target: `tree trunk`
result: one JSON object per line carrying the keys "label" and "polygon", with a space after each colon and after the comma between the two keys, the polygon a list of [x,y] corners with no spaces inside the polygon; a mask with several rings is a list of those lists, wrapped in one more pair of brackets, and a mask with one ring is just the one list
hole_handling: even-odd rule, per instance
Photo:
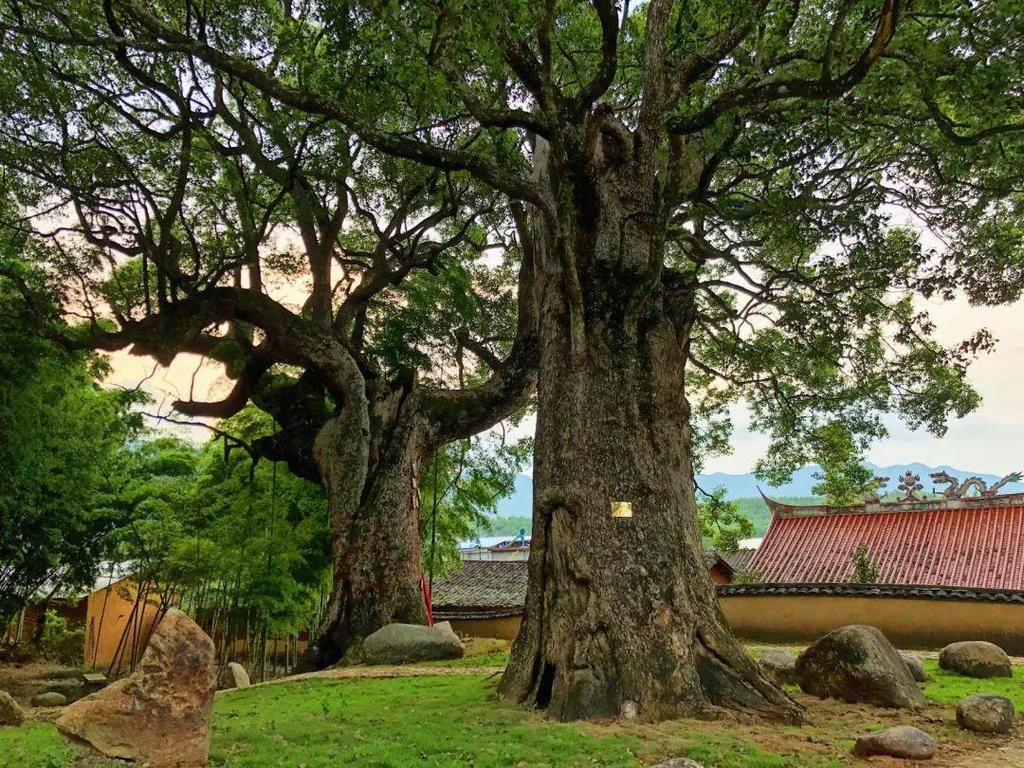
{"label": "tree trunk", "polygon": [[417,394],[393,393],[382,419],[378,419],[373,446],[357,457],[352,449],[352,430],[328,424],[317,438],[316,451],[330,504],[334,560],[334,584],[316,639],[307,652],[307,663],[319,668],[338,662],[353,645],[389,622],[426,624],[426,612],[420,583],[419,474],[428,449],[424,437],[424,426],[417,412]]}
{"label": "tree trunk", "polygon": [[[540,318],[540,361],[534,471],[534,511],[526,614],[500,688],[510,699],[544,708],[559,720],[637,715],[646,722],[705,712],[718,705],[785,720],[799,719],[800,707],[763,677],[727,628],[704,564],[696,514],[690,450],[689,408],[684,394],[685,340],[666,312],[660,272],[660,247],[648,232],[635,233],[622,217],[607,217],[604,224],[578,228],[572,237],[549,241],[551,251],[567,246],[575,252],[547,266]],[[612,518],[612,502],[630,502],[633,517]],[[563,277],[567,266],[581,277],[577,286]]]}

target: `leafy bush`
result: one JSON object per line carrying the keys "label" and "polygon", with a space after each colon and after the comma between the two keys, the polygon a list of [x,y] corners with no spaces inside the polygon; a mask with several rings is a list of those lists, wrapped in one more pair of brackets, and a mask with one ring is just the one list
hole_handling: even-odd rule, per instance
{"label": "leafy bush", "polygon": [[50,660],[66,664],[77,664],[82,662],[84,651],[85,632],[83,628],[70,629],[65,619],[52,610],[47,610],[41,643],[42,655]]}

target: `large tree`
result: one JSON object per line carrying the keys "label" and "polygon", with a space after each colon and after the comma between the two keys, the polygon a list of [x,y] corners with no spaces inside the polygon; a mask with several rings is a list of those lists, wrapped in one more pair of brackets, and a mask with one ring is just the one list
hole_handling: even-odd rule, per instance
{"label": "large tree", "polygon": [[[85,321],[63,343],[75,347],[131,351],[167,364],[184,352],[222,363],[234,386],[220,401],[181,398],[173,407],[185,416],[227,418],[252,402],[273,415],[280,428],[251,445],[253,453],[286,462],[299,476],[323,482],[328,496],[335,556],[333,591],[311,661],[334,663],[354,641],[393,621],[423,622],[418,475],[439,446],[484,430],[525,405],[535,382],[534,304],[530,295],[532,259],[518,259],[522,239],[503,199],[470,179],[389,157],[333,123],[280,107],[242,81],[217,75],[202,79],[186,57],[132,57],[123,46],[96,51],[55,45],[46,52],[26,49],[27,38],[10,38],[1,52],[9,75],[0,154],[22,188],[20,217],[8,217],[8,230],[36,237],[38,262],[65,284],[64,309]],[[13,55],[24,60],[19,72],[8,66]],[[300,65],[284,56],[282,70]],[[97,18],[118,28],[114,15]]]}
{"label": "large tree", "polygon": [[[539,295],[539,370],[533,539],[526,618],[501,686],[506,696],[547,708],[561,719],[635,711],[648,720],[725,705],[783,719],[799,717],[799,708],[760,674],[726,627],[702,563],[693,489],[691,408],[711,411],[740,394],[752,404],[755,424],[774,436],[767,468],[782,471],[808,454],[828,451],[838,429],[864,439],[880,433],[879,413],[895,411],[940,433],[947,413],[968,411],[978,400],[964,381],[966,363],[989,342],[983,334],[947,350],[937,344],[912,295],[955,292],[980,264],[976,295],[1005,299],[1017,293],[999,277],[1018,268],[1019,196],[1021,32],[1011,0],[986,2],[877,0],[616,3],[612,0],[531,2],[218,3],[106,1],[103,19],[80,7],[55,13],[46,3],[18,2],[5,27],[21,46],[74,44],[139,60],[187,61],[199,83],[221,77],[241,81],[272,103],[347,129],[376,151],[472,178],[526,207],[537,269],[520,275]],[[899,222],[903,210],[947,239],[943,254],[931,253]],[[368,83],[400,98],[395,104],[366,100]],[[632,518],[611,517],[614,502],[631,502]]]}

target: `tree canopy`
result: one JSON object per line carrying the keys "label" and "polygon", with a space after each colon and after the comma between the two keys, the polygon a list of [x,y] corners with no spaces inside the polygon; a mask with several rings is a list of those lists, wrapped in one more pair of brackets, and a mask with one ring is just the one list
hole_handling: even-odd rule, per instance
{"label": "tree canopy", "polygon": [[[284,365],[303,369],[287,396],[263,400],[289,434],[317,435],[312,450],[330,497],[336,557],[330,654],[381,621],[414,617],[417,537],[408,525],[422,448],[465,436],[518,408],[537,377],[534,527],[526,617],[502,684],[502,692],[566,719],[638,711],[649,720],[718,705],[794,720],[800,709],[759,672],[724,625],[701,560],[692,466],[726,439],[728,405],[743,399],[772,444],[758,470],[773,479],[818,456],[835,465],[836,494],[856,480],[852,455],[883,432],[886,412],[941,435],[948,417],[977,407],[966,367],[993,342],[984,332],[944,346],[917,297],[968,295],[974,301],[1007,301],[1020,295],[1023,45],[1016,0],[908,0],[564,2],[217,2],[111,0],[62,6],[29,0],[2,11],[0,157],[26,188],[40,191],[14,225],[42,237],[51,269],[64,268],[87,293],[138,257],[135,315],[114,311],[109,331],[97,317],[83,344],[134,347],[165,360],[179,351],[231,352],[239,380],[228,410],[262,394]],[[481,365],[474,387],[410,387],[408,370],[387,377],[372,339],[416,338],[416,324],[373,328],[372,301],[400,280],[407,301],[445,253],[482,252],[496,245],[518,266],[514,342],[497,354],[485,331],[459,328],[437,292],[406,318],[437,324]],[[297,309],[271,296],[261,266],[270,228],[286,217],[300,241],[311,288]],[[402,529],[404,545],[373,552],[352,544]],[[405,591],[371,597],[365,587],[383,570]],[[637,509],[627,525],[609,518],[609,504],[625,499]],[[58,233],[40,226],[59,209],[73,220]],[[180,403],[184,411],[218,413],[224,405]],[[348,233],[365,234],[373,245],[353,245]],[[67,240],[95,248],[92,262]],[[941,241],[934,250],[920,228]]]}

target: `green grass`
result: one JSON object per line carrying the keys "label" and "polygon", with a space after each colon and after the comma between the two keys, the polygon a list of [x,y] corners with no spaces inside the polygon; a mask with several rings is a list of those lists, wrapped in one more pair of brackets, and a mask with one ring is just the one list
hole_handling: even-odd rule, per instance
{"label": "green grass", "polygon": [[[623,724],[561,724],[496,698],[493,681],[479,675],[453,675],[379,679],[314,679],[235,691],[216,698],[210,766],[216,768],[365,766],[369,768],[401,768],[405,766],[512,768],[523,761],[531,768],[570,766],[638,767],[671,756],[685,755],[715,768],[840,768],[853,732],[864,728],[865,722],[824,721],[798,728],[762,726],[759,738],[772,749],[757,746],[745,726],[683,720],[653,725]],[[0,765],[4,768],[83,768],[75,759],[79,752],[62,741],[53,725],[36,723],[19,729],[0,728]],[[928,699],[948,708],[970,693],[991,692],[1008,696],[1024,712],[1024,667],[1014,667],[1014,678],[977,680],[940,671],[934,660],[923,661],[931,680],[923,688]],[[496,644],[482,645],[458,664],[465,666],[502,666],[508,654]],[[832,749],[810,753],[806,745],[810,736],[832,744]],[[88,768],[118,764],[101,761],[87,761]],[[949,725],[947,738],[959,738],[954,725]]]}
{"label": "green grass", "polygon": [[[524,760],[530,768],[573,766],[637,767],[671,755],[686,755],[717,768],[837,768],[843,763],[810,755],[781,756],[768,753],[745,739],[741,729],[683,720],[654,726],[624,725],[562,724],[495,698],[492,682],[478,676],[455,675],[439,677],[334,680],[320,679],[246,689],[219,696],[216,700],[210,766],[220,768],[364,766],[368,768],[398,768],[409,766],[511,768]],[[35,725],[21,729],[0,729],[0,765],[22,768],[60,768],[74,765],[74,751],[62,743],[53,725]]]}
{"label": "green grass", "polygon": [[464,667],[505,667],[509,659],[509,651],[495,651],[472,656],[465,656],[459,659],[423,662],[415,666],[466,668]]}
{"label": "green grass", "polygon": [[76,750],[60,738],[54,726],[47,724],[31,723],[19,728],[8,728],[0,727],[0,766],[7,768],[22,766],[26,768],[58,768],[73,765],[77,754]]}
{"label": "green grass", "polygon": [[513,766],[524,760],[531,768],[543,766],[640,766],[645,760],[672,754],[685,754],[724,768],[796,768],[798,763],[762,752],[727,730],[687,733],[685,724],[678,724],[667,744],[637,729],[553,723],[536,714],[494,698],[492,683],[474,675],[380,680],[312,681],[238,691],[219,699],[211,765],[227,768],[305,764],[310,768],[341,765],[366,766],[474,766],[478,768]]}
{"label": "green grass", "polygon": [[936,660],[924,659],[923,664],[930,679],[924,685],[923,689],[926,697],[938,703],[955,706],[963,698],[976,693],[992,693],[1011,698],[1018,713],[1024,711],[1024,666],[1014,665],[1012,678],[995,678],[979,679],[961,676],[940,669]]}

